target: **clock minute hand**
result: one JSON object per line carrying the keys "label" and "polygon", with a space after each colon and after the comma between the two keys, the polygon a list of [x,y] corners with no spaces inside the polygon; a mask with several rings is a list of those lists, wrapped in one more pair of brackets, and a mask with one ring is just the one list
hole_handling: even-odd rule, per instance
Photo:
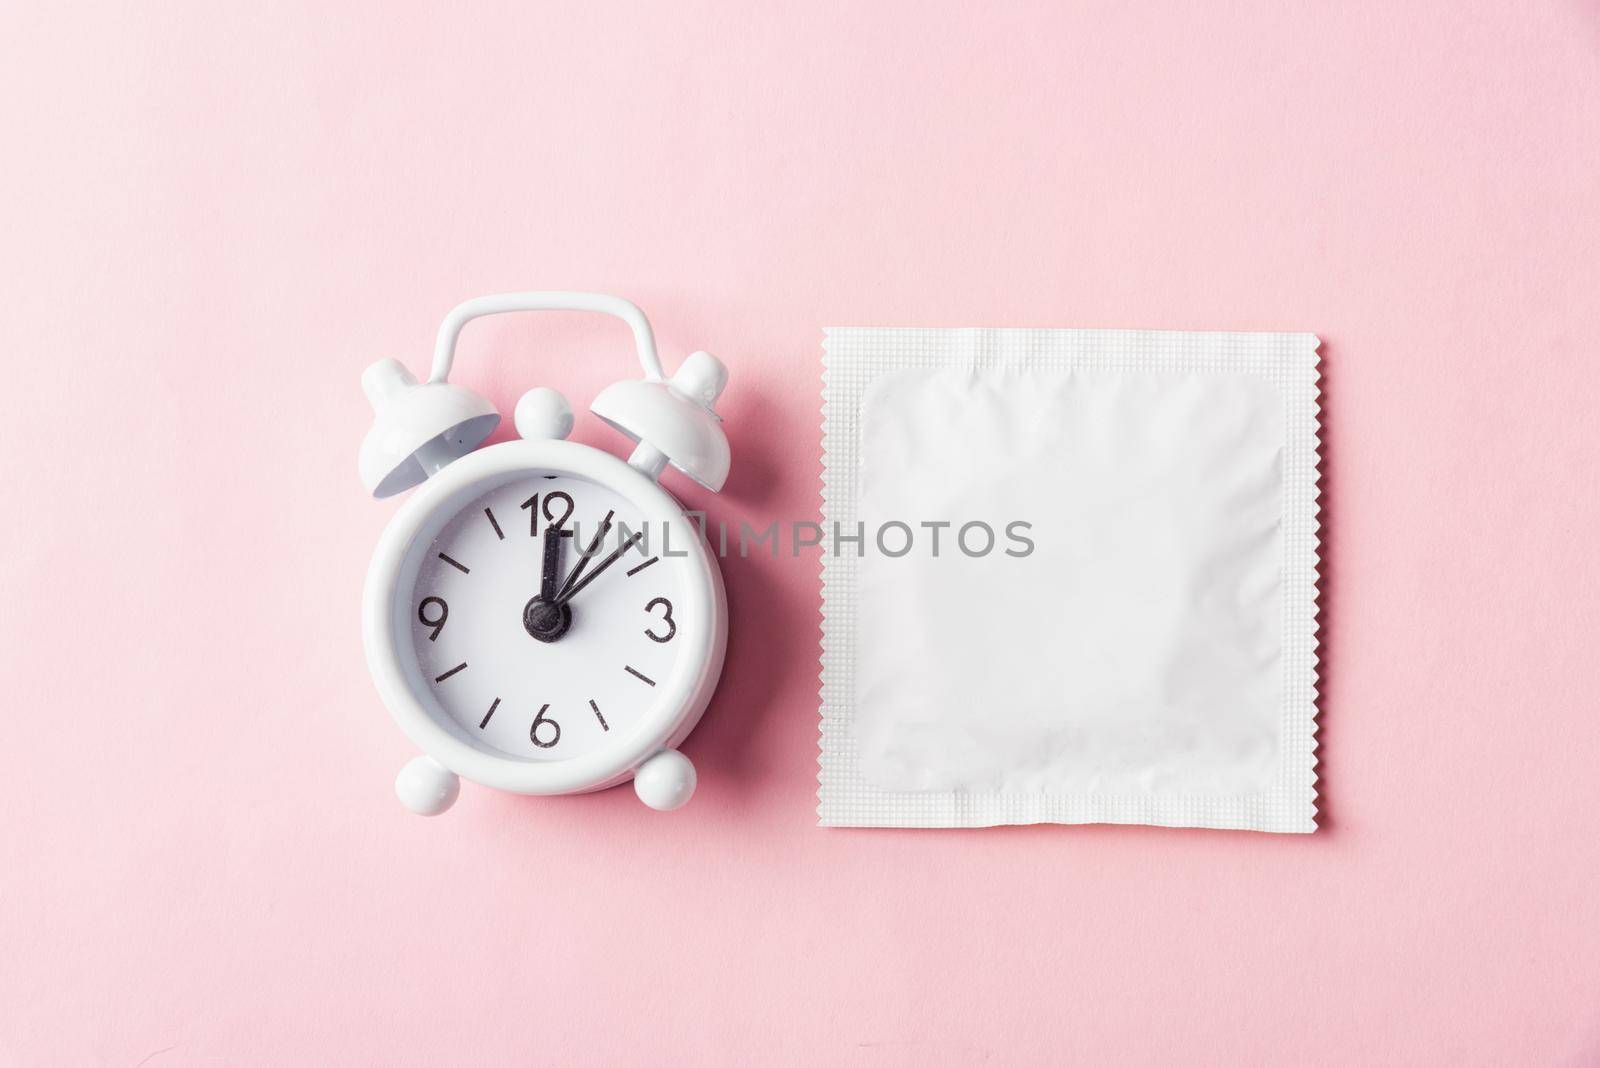
{"label": "clock minute hand", "polygon": [[562,584],[555,596],[558,600],[564,598],[568,591],[582,574],[591,558],[595,555],[611,525],[615,512],[611,509],[601,522],[595,535],[586,549],[582,550],[579,560]]}
{"label": "clock minute hand", "polygon": [[579,592],[601,574],[622,555],[643,537],[643,531],[634,534],[620,545],[595,568],[575,584],[569,586],[557,599],[556,604],[564,604],[569,601]]}

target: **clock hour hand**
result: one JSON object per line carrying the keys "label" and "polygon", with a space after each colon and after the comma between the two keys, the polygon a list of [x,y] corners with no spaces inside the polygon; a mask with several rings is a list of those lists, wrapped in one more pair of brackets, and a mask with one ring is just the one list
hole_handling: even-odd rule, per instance
{"label": "clock hour hand", "polygon": [[574,584],[570,580],[563,593],[558,596],[556,603],[563,606],[585,587],[592,582],[644,536],[642,531],[634,534],[620,545],[595,568]]}
{"label": "clock hour hand", "polygon": [[543,537],[543,550],[539,594],[531,598],[524,606],[522,616],[523,625],[529,635],[540,642],[549,643],[559,640],[568,630],[572,622],[571,611],[556,601],[557,581],[560,568],[561,540],[569,534],[554,525],[547,527]]}
{"label": "clock hour hand", "polygon": [[581,551],[580,559],[562,584],[559,591],[555,593],[554,599],[563,599],[568,591],[583,573],[589,561],[597,552],[611,526],[614,515],[614,510],[608,512],[601,522],[595,535],[587,547]]}
{"label": "clock hour hand", "polygon": [[548,603],[554,601],[557,593],[557,584],[560,567],[561,543],[563,532],[556,526],[547,526],[543,538],[543,557],[541,574],[540,599]]}

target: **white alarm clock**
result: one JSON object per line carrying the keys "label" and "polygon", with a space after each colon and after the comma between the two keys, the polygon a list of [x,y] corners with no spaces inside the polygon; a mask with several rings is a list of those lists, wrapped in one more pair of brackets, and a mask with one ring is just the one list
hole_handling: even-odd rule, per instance
{"label": "white alarm clock", "polygon": [[[423,753],[400,771],[395,788],[404,805],[423,816],[444,812],[458,796],[460,777],[515,793],[545,795],[599,790],[631,779],[642,802],[666,811],[687,803],[697,783],[693,764],[676,749],[699,720],[719,678],[727,638],[726,604],[720,573],[701,529],[657,480],[668,463],[713,492],[726,480],[731,453],[714,404],[727,382],[724,365],[705,352],[691,354],[671,378],[664,377],[649,324],[637,306],[619,298],[587,293],[533,292],[480,297],[452,310],[440,327],[429,381],[419,384],[395,359],[368,367],[362,385],[377,415],[360,453],[360,477],[379,499],[422,484],[387,524],[364,583],[363,629],[367,660],[383,702],[406,735]],[[552,389],[533,389],[515,405],[517,440],[479,448],[500,419],[485,398],[447,381],[463,324],[483,315],[526,310],[578,310],[613,314],[631,327],[644,376],[603,389],[590,409],[637,443],[628,459],[565,440],[574,420],[566,401]]]}

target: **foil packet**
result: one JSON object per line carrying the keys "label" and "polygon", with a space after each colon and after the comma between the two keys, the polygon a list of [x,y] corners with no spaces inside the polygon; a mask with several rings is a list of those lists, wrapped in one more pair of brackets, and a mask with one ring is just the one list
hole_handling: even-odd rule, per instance
{"label": "foil packet", "polygon": [[1318,340],[1311,334],[1076,330],[835,328],[826,332],[823,384],[823,615],[819,819],[829,826],[962,827],[1031,823],[1129,823],[1301,833],[1315,830],[1318,522]]}

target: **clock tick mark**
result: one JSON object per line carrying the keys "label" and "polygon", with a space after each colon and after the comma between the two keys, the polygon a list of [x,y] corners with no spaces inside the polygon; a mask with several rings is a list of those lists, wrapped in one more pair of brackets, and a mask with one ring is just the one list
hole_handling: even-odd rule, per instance
{"label": "clock tick mark", "polygon": [[658,561],[659,557],[652,556],[642,563],[627,571],[625,576],[631,577],[641,571]]}
{"label": "clock tick mark", "polygon": [[590,698],[589,703],[591,708],[598,720],[604,732],[609,732],[609,726],[594,700]]}
{"label": "clock tick mark", "polygon": [[484,513],[495,532],[499,540],[504,540],[505,536],[490,508],[486,507]]}
{"label": "clock tick mark", "polygon": [[624,670],[653,688],[657,683],[652,679],[638,671],[629,665],[625,665]]}
{"label": "clock tick mark", "polygon": [[466,662],[462,662],[435,678],[435,683],[441,682],[463,670],[468,666]]}
{"label": "clock tick mark", "polygon": [[470,569],[458,561],[441,551],[437,557],[465,574],[470,574]]}
{"label": "clock tick mark", "polygon": [[494,714],[500,704],[500,700],[497,696],[493,701],[491,705],[479,725],[480,730],[484,729]]}

